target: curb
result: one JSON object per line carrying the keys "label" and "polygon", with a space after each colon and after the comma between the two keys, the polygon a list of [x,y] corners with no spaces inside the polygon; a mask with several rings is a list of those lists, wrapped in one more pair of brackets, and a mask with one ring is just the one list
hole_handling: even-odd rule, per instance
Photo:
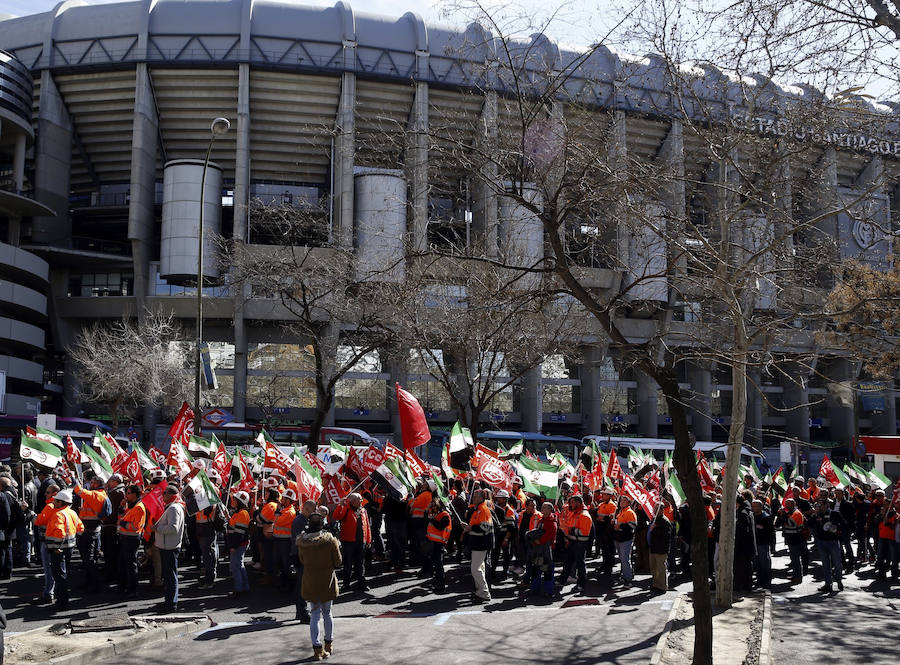
{"label": "curb", "polygon": [[[685,594],[679,594],[674,601],[668,616],[662,633],[658,641],[655,649],[650,661],[650,665],[659,665],[663,654],[668,637],[671,631],[681,605],[685,598]],[[759,665],[764,665],[761,661]]]}
{"label": "curb", "polygon": [[763,617],[760,640],[760,648],[758,661],[759,665],[770,665],[772,661],[771,643],[772,635],[772,621],[773,615],[772,596],[771,591],[766,590],[764,598]]}
{"label": "curb", "polygon": [[[206,624],[215,625],[210,617],[203,615],[189,615],[184,617],[182,626],[160,626],[113,641],[108,641],[96,646],[85,650],[51,659],[34,665],[92,665],[99,660],[127,653],[139,648],[193,634],[209,628]],[[167,622],[171,622],[178,617],[171,615],[167,615],[163,617],[145,616],[138,617],[142,620],[162,619]],[[19,633],[16,637],[44,630],[48,627],[43,627]]]}

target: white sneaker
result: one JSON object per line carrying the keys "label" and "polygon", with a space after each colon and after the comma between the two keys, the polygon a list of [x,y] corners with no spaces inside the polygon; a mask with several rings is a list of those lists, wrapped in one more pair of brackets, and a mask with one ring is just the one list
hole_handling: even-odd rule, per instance
{"label": "white sneaker", "polygon": [[262,568],[262,564],[259,562],[255,562],[251,564],[251,567],[256,570],[260,570]]}

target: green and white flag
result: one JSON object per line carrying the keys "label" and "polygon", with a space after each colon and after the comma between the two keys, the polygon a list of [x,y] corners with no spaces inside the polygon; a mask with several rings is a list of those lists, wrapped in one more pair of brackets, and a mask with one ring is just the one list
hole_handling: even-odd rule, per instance
{"label": "green and white flag", "polygon": [[844,466],[844,472],[857,483],[866,485],[870,484],[870,479],[867,471],[858,466],[853,463],[848,461]]}
{"label": "green and white flag", "polygon": [[107,460],[90,446],[82,446],[82,454],[88,459],[88,463],[93,473],[100,478],[105,483],[113,473],[111,466]]}
{"label": "green and white flag", "polygon": [[410,485],[404,471],[399,463],[401,458],[395,458],[391,459],[385,459],[380,466],[375,469],[371,474],[371,478],[389,495],[396,500],[403,501],[408,497],[410,491],[414,485]]}
{"label": "green and white flag", "polygon": [[31,438],[43,440],[54,444],[62,450],[65,450],[65,443],[60,435],[52,430],[40,427],[33,428],[34,433]]}
{"label": "green and white flag", "polygon": [[784,476],[783,468],[779,468],[775,475],[772,478],[770,486],[774,493],[782,497],[786,494],[788,487],[787,481]]}
{"label": "green and white flag", "polygon": [[221,500],[217,491],[204,470],[199,470],[192,480],[188,484],[183,493],[183,495],[188,514],[193,515],[213,505],[221,503]]}
{"label": "green and white flag", "polygon": [[686,495],[678,478],[676,473],[674,471],[668,475],[666,489],[672,497],[676,507],[679,507],[686,502]]}
{"label": "green and white flag", "polygon": [[468,428],[461,427],[458,421],[452,427],[449,440],[449,450],[450,454],[462,451],[468,448],[474,448],[474,441]]}
{"label": "green and white flag", "polygon": [[147,453],[139,443],[133,441],[132,450],[136,451],[140,466],[144,470],[154,470],[160,468],[156,461]]}
{"label": "green and white flag", "polygon": [[118,452],[110,443],[106,437],[102,434],[98,428],[95,428],[92,445],[97,452],[110,464],[116,459]]}
{"label": "green and white flag", "polygon": [[63,457],[63,451],[55,445],[49,441],[28,436],[25,432],[21,432],[20,445],[20,458],[25,461],[30,461],[47,468],[54,469]]}
{"label": "green and white flag", "polygon": [[527,458],[523,456],[512,463],[523,482],[523,488],[525,492],[542,496],[547,499],[554,500],[558,497],[559,470],[556,466]]}
{"label": "green and white flag", "polygon": [[764,477],[757,465],[755,459],[751,459],[751,463],[750,468],[751,474],[757,482],[758,482],[764,479]]}
{"label": "green and white flag", "polygon": [[218,448],[218,443],[193,434],[189,436],[188,449],[191,454],[196,453],[211,459],[214,458]]}
{"label": "green and white flag", "polygon": [[524,440],[520,439],[508,449],[506,450],[505,455],[507,456],[520,455],[524,454]]}
{"label": "green and white flag", "polygon": [[268,434],[263,427],[258,435],[255,440],[257,444],[260,448],[265,448],[265,443],[268,442],[272,445],[277,445],[273,438]]}
{"label": "green and white flag", "polygon": [[869,484],[883,490],[891,485],[891,481],[885,475],[873,468],[874,469],[868,470]]}

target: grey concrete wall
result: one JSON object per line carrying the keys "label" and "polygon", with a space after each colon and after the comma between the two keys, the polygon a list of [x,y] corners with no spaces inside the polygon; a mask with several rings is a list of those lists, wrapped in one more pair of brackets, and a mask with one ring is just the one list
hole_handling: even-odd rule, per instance
{"label": "grey concrete wall", "polygon": [[38,114],[37,141],[35,147],[35,198],[56,212],[56,217],[33,217],[31,241],[41,244],[57,244],[68,245],[71,237],[71,221],[68,214],[73,131],[72,123],[65,105],[49,70],[44,70],[41,74],[40,98]]}

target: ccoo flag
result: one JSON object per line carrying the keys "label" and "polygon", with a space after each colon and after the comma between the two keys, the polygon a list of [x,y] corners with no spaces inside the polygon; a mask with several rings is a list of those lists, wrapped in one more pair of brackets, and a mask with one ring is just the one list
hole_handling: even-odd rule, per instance
{"label": "ccoo flag", "polygon": [[402,445],[405,450],[411,450],[416,447],[427,443],[431,437],[424,411],[416,398],[410,393],[402,389],[399,383],[395,383],[398,409],[402,435]]}

